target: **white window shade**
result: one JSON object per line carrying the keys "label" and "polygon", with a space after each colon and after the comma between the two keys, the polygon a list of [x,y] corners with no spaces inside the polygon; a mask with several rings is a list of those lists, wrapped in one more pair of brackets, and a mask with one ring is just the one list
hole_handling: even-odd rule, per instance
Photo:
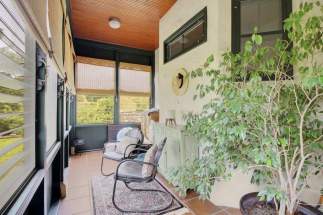
{"label": "white window shade", "polygon": [[20,11],[13,1],[1,1],[0,8],[0,108],[0,202],[1,209],[15,193],[28,177],[35,167],[35,82],[36,84],[35,75],[36,67],[35,63],[36,49],[36,44],[34,39],[22,17]]}
{"label": "white window shade", "polygon": [[111,66],[94,65],[92,64],[77,63],[76,74],[76,84],[77,92],[89,94],[114,94],[115,90],[115,67]]}
{"label": "white window shade", "polygon": [[140,65],[130,64],[121,63],[120,65],[119,74],[119,81],[120,93],[124,95],[138,95],[149,96],[151,91],[150,86],[150,78],[151,74],[150,71],[150,67]]}

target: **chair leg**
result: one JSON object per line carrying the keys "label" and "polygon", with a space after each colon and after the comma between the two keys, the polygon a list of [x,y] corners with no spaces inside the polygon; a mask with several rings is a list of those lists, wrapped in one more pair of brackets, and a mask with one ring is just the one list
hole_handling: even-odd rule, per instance
{"label": "chair leg", "polygon": [[[125,210],[117,206],[116,202],[115,201],[115,195],[116,189],[117,179],[115,179],[114,183],[112,199],[112,202],[115,208],[121,212],[126,213],[157,213],[165,210],[169,208],[173,203],[173,197],[171,196],[171,201],[164,207],[159,209],[151,210]],[[172,195],[169,193],[161,190],[153,189],[139,189],[131,188],[128,184],[130,183],[124,182],[127,188],[131,190],[131,191],[144,192],[157,192],[162,193],[167,195]]]}
{"label": "chair leg", "polygon": [[114,174],[113,172],[109,174],[104,173],[103,168],[104,161],[104,157],[102,155],[101,166],[101,172],[103,176],[110,176]]}

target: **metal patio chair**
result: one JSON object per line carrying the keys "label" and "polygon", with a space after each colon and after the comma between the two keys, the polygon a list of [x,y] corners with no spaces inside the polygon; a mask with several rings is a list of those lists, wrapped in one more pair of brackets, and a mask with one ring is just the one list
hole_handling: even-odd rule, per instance
{"label": "metal patio chair", "polygon": [[[102,175],[107,176],[109,176],[113,174],[113,172],[109,174],[104,173],[103,168],[104,163],[104,159],[108,159],[116,161],[121,161],[127,158],[130,159],[130,158],[134,158],[136,155],[136,153],[142,152],[141,148],[148,148],[148,146],[144,144],[143,145],[144,137],[144,136],[142,132],[139,128],[133,128],[129,131],[125,135],[132,138],[136,138],[138,140],[137,143],[133,144],[129,144],[122,153],[121,153],[116,150],[117,144],[120,142],[110,142],[106,143],[104,147],[103,152],[101,163],[101,171]],[[129,153],[130,154],[127,153],[131,147],[135,150],[131,150],[131,154]]]}
{"label": "metal patio chair", "polygon": [[[116,170],[114,177],[115,180],[114,183],[112,199],[113,204],[118,211],[125,213],[155,213],[163,211],[167,209],[171,206],[173,202],[173,198],[165,207],[158,209],[151,210],[147,209],[139,210],[127,210],[123,209],[116,204],[115,199],[115,195],[116,191],[117,181],[122,181],[129,190],[136,192],[150,192],[163,193],[167,195],[171,195],[171,194],[162,190],[154,189],[139,189],[133,188],[128,185],[131,183],[146,183],[151,182],[155,179],[157,171],[158,164],[164,147],[166,143],[167,138],[164,138],[161,142],[155,146],[158,149],[152,154],[153,162],[146,162],[137,160],[129,159],[124,160],[120,162]],[[148,172],[148,176],[143,174],[142,170],[144,165],[148,165],[152,167],[150,172]]]}

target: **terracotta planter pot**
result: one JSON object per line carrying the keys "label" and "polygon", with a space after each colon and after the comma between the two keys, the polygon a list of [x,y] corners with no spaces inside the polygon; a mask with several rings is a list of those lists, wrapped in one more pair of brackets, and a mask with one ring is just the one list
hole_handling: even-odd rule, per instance
{"label": "terracotta planter pot", "polygon": [[[260,202],[257,191],[253,193],[249,193],[243,196],[240,200],[240,210],[243,215],[250,215],[249,213],[249,209],[253,207],[255,204]],[[295,213],[297,215],[323,215],[323,213],[317,209],[313,207],[306,205],[302,205],[299,205]],[[267,206],[268,205],[271,207],[275,208],[274,202],[267,202]]]}

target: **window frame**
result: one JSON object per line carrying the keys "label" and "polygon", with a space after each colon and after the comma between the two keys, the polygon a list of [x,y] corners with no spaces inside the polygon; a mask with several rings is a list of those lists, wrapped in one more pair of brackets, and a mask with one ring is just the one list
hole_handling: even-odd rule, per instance
{"label": "window frame", "polygon": [[[164,49],[164,64],[180,56],[206,42],[207,40],[207,36],[208,32],[207,27],[208,26],[207,21],[207,7],[204,7],[202,10],[195,15],[188,21],[178,29],[165,40],[163,45]],[[184,42],[183,44],[182,51],[171,57],[169,54],[167,46],[171,43],[177,40],[181,37],[183,37],[185,33],[197,24],[199,21],[203,21],[203,32],[204,34],[201,40],[192,46],[187,48],[184,48]]]}
{"label": "window frame", "polygon": [[[250,36],[253,34],[247,34],[241,35],[241,1],[246,1],[244,0],[231,0],[232,5],[231,12],[231,21],[232,19],[231,28],[232,35],[231,38],[231,51],[234,53],[239,53],[241,50],[241,38]],[[283,23],[286,18],[288,18],[289,15],[292,11],[292,2],[288,0],[281,0],[282,6],[282,26],[281,30],[276,31],[260,32],[257,34],[264,36],[262,35],[267,35],[282,34],[282,39],[286,40],[288,38],[286,33],[283,29]]]}

